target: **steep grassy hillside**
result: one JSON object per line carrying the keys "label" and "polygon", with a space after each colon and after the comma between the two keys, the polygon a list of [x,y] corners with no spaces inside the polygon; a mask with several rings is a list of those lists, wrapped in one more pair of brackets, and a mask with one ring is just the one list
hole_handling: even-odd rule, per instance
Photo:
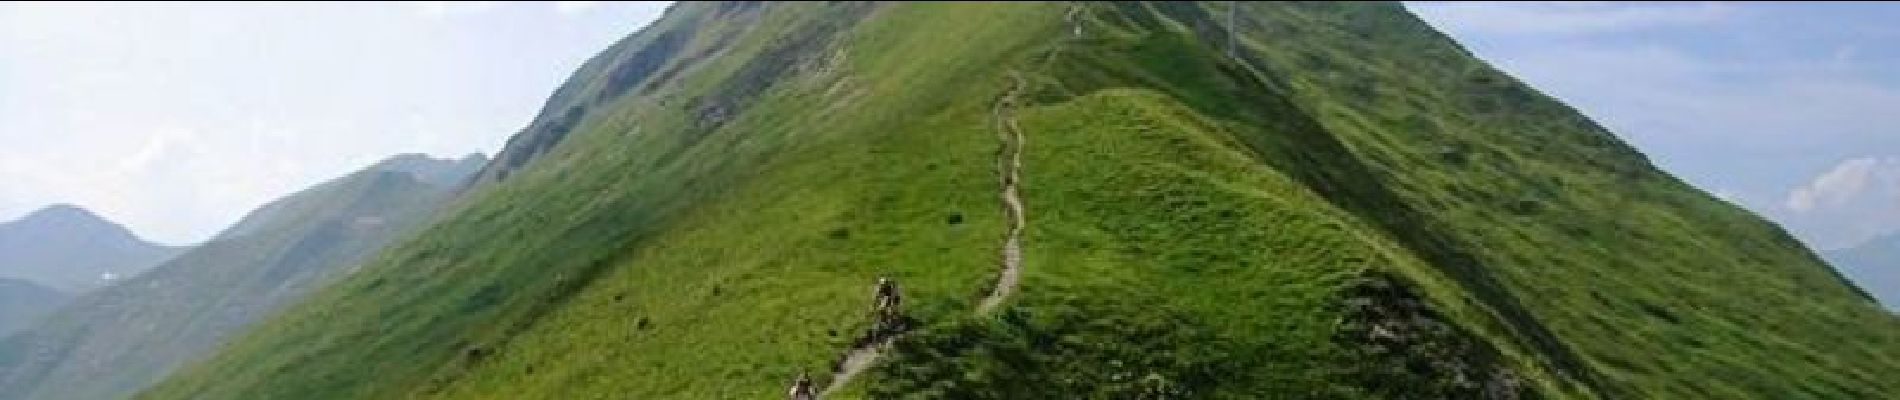
{"label": "steep grassy hillside", "polygon": [[72,295],[25,280],[6,278],[0,278],[0,338],[30,325],[41,317],[72,297]]}
{"label": "steep grassy hillside", "polygon": [[449,198],[453,186],[437,186],[418,181],[412,171],[459,171],[464,179],[476,169],[437,159],[432,164],[397,158],[351,175],[324,183],[268,204],[232,228],[248,230],[229,234],[195,248],[144,274],[78,298],[34,326],[0,343],[0,399],[91,399],[124,397],[160,378],[178,366],[194,359],[230,335],[285,303],[330,280],[431,215],[431,211]]}
{"label": "steep grassy hillside", "polygon": [[1900,311],[1900,235],[1886,235],[1850,248],[1826,252],[1824,255],[1827,260],[1892,311]]}
{"label": "steep grassy hillside", "polygon": [[58,290],[74,293],[89,291],[112,283],[113,279],[130,277],[166,261],[181,252],[183,248],[165,246],[144,241],[125,228],[82,208],[63,204],[44,207],[17,220],[0,223],[0,277],[23,279]]}
{"label": "steep grassy hillside", "polygon": [[[833,397],[1014,398],[1393,398],[1872,398],[1900,390],[1887,376],[1900,370],[1900,325],[1775,226],[1658,172],[1643,156],[1576,112],[1485,65],[1393,3],[719,3],[676,4],[663,19],[616,45],[578,71],[444,220],[146,394],[144,398],[769,398],[803,370],[830,386],[832,363],[868,325],[870,283],[881,274],[901,281],[916,328],[875,354],[871,371],[839,386]],[[1026,214],[1020,280],[994,314],[975,307],[994,290],[1008,219],[1001,203],[1006,180],[1018,181]],[[1000,176],[1016,157],[1019,178]]]}

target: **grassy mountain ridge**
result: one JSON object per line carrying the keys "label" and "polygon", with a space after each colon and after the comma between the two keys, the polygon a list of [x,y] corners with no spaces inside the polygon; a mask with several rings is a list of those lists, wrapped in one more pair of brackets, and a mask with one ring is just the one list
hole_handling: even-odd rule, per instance
{"label": "grassy mountain ridge", "polygon": [[[122,397],[129,395],[222,342],[225,337],[336,276],[390,240],[406,232],[449,197],[452,186],[434,186],[418,180],[412,171],[456,168],[451,161],[436,161],[437,167],[411,163],[411,170],[396,170],[380,165],[303,190],[267,205],[214,240],[197,247],[148,272],[75,299],[34,326],[0,343],[0,395],[4,399],[77,399]],[[465,178],[474,168],[461,167]]]}
{"label": "grassy mountain ridge", "polygon": [[[336,202],[334,195],[304,195],[300,193],[335,192],[347,192],[351,190],[338,187],[355,183],[349,179],[339,179],[322,183],[270,202],[249,212],[231,226],[219,232],[214,240],[252,234],[270,227],[297,224],[293,219],[329,216],[333,214],[325,207],[334,207]],[[411,153],[392,156],[365,168],[365,170],[408,174],[419,183],[437,187],[455,188],[464,185],[463,181],[471,177],[487,164],[487,158],[481,154],[471,154],[455,160],[436,159],[427,155]]]}
{"label": "grassy mountain ridge", "polygon": [[[660,20],[591,61],[549,101],[560,129],[522,133],[497,160],[519,159],[506,178],[477,188],[443,220],[143,396],[147,398],[712,398],[777,396],[799,370],[819,375],[865,326],[870,280],[885,274],[904,282],[908,315],[924,324],[890,348],[871,373],[847,384],[840,396],[998,398],[1175,396],[1180,397],[1660,397],[1855,398],[1900,391],[1879,377],[1900,367],[1900,325],[1773,225],[1685,185],[1576,112],[1485,65],[1393,3],[728,3],[678,3]],[[995,274],[1004,216],[997,202],[998,127],[1020,125],[1026,139],[1022,185],[1027,214],[1022,287],[995,318],[971,313]],[[999,106],[1013,92],[1027,101]]]}

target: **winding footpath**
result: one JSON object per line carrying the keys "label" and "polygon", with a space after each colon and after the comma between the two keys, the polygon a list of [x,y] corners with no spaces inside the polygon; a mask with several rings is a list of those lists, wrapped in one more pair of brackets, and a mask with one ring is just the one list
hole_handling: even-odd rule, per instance
{"label": "winding footpath", "polygon": [[891,338],[886,338],[868,346],[856,347],[847,350],[843,361],[834,373],[830,382],[824,390],[819,393],[819,398],[824,398],[829,396],[834,392],[843,388],[847,382],[870,367],[886,345],[890,342]]}
{"label": "winding footpath", "polygon": [[976,312],[980,315],[988,315],[1014,292],[1020,280],[1022,255],[1021,238],[1026,220],[1019,188],[1024,136],[1014,115],[1020,95],[1026,86],[1026,80],[1018,73],[1011,71],[1012,86],[995,105],[992,116],[996,122],[996,129],[1002,140],[1002,148],[999,152],[998,165],[1001,182],[1000,198],[1004,206],[1007,220],[1007,225],[1000,253],[1000,269],[997,281],[989,293],[979,304]]}
{"label": "winding footpath", "polygon": [[[998,153],[1000,188],[999,197],[1005,209],[1007,224],[1000,253],[999,274],[996,282],[980,302],[976,312],[980,315],[988,315],[1015,292],[1021,275],[1021,238],[1026,220],[1019,189],[1024,137],[1014,115],[1020,96],[1028,82],[1018,73],[1011,71],[1012,85],[998,100],[992,111],[995,127],[1003,143]],[[853,347],[845,352],[825,389],[819,394],[820,398],[828,397],[870,367],[894,339],[894,335],[878,339],[867,345]]]}
{"label": "winding footpath", "polygon": [[[1026,80],[1018,73],[1011,71],[1012,86],[1001,96],[991,112],[1003,145],[997,154],[1000,180],[1000,198],[1005,210],[1007,225],[1000,253],[999,274],[996,282],[979,304],[976,311],[980,315],[988,315],[1015,292],[1021,273],[1021,238],[1026,220],[1019,189],[1024,137],[1015,117],[1015,110],[1021,93],[1027,85]],[[828,397],[870,367],[894,338],[888,336],[863,346],[855,346],[845,352],[826,388],[819,394],[820,398]]]}
{"label": "winding footpath", "polygon": [[[992,118],[1001,142],[997,160],[1000,182],[999,197],[1004,208],[1007,226],[1004,233],[1000,254],[998,278],[976,309],[977,315],[989,315],[1017,291],[1022,269],[1022,234],[1026,226],[1025,207],[1020,195],[1020,174],[1025,143],[1025,137],[1016,117],[1022,93],[1028,88],[1028,82],[1019,71],[1012,70],[1008,72],[1012,84],[999,98],[992,109]],[[817,396],[824,399],[846,386],[854,377],[869,369],[897,335],[891,335],[873,341],[866,345],[852,347],[843,354],[828,384]],[[1066,22],[1072,25],[1073,37],[1078,38],[1082,35],[1079,6],[1071,4],[1064,17]],[[1046,65],[1051,63],[1059,51],[1058,47],[1050,50],[1042,62]]]}

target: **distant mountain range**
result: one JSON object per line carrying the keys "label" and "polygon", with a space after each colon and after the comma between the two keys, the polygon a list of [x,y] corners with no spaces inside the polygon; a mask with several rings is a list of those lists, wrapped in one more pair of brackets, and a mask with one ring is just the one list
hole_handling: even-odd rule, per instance
{"label": "distant mountain range", "polygon": [[182,248],[159,245],[141,239],[123,227],[82,208],[62,204],[43,208],[14,221],[0,224],[0,277],[21,279],[69,293],[78,293],[104,286],[112,280],[130,277],[167,260],[181,252]]}
{"label": "distant mountain range", "polygon": [[0,338],[33,322],[69,298],[71,294],[63,292],[26,280],[11,278],[0,278]]}
{"label": "distant mountain range", "polygon": [[1849,248],[1823,252],[1823,256],[1836,268],[1890,310],[1900,312],[1900,234],[1890,234],[1875,238],[1856,246]]}
{"label": "distant mountain range", "polygon": [[435,208],[452,198],[458,185],[480,169],[487,159],[477,155],[458,160],[437,160],[418,155],[402,155],[285,197],[258,208],[214,238],[141,275],[80,296],[31,327],[0,342],[0,399],[100,399],[125,397],[221,342],[226,336],[344,272],[429,217]]}

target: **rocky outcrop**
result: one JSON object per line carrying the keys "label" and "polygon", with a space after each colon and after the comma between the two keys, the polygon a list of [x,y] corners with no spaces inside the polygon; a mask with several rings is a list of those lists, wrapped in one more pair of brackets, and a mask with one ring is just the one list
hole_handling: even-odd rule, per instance
{"label": "rocky outcrop", "polygon": [[1458,327],[1450,324],[1440,315],[1408,284],[1390,275],[1375,272],[1358,279],[1345,292],[1346,317],[1335,334],[1335,339],[1366,362],[1357,371],[1358,379],[1379,395],[1409,398],[1518,399],[1527,393],[1515,372],[1503,365],[1495,349]]}

